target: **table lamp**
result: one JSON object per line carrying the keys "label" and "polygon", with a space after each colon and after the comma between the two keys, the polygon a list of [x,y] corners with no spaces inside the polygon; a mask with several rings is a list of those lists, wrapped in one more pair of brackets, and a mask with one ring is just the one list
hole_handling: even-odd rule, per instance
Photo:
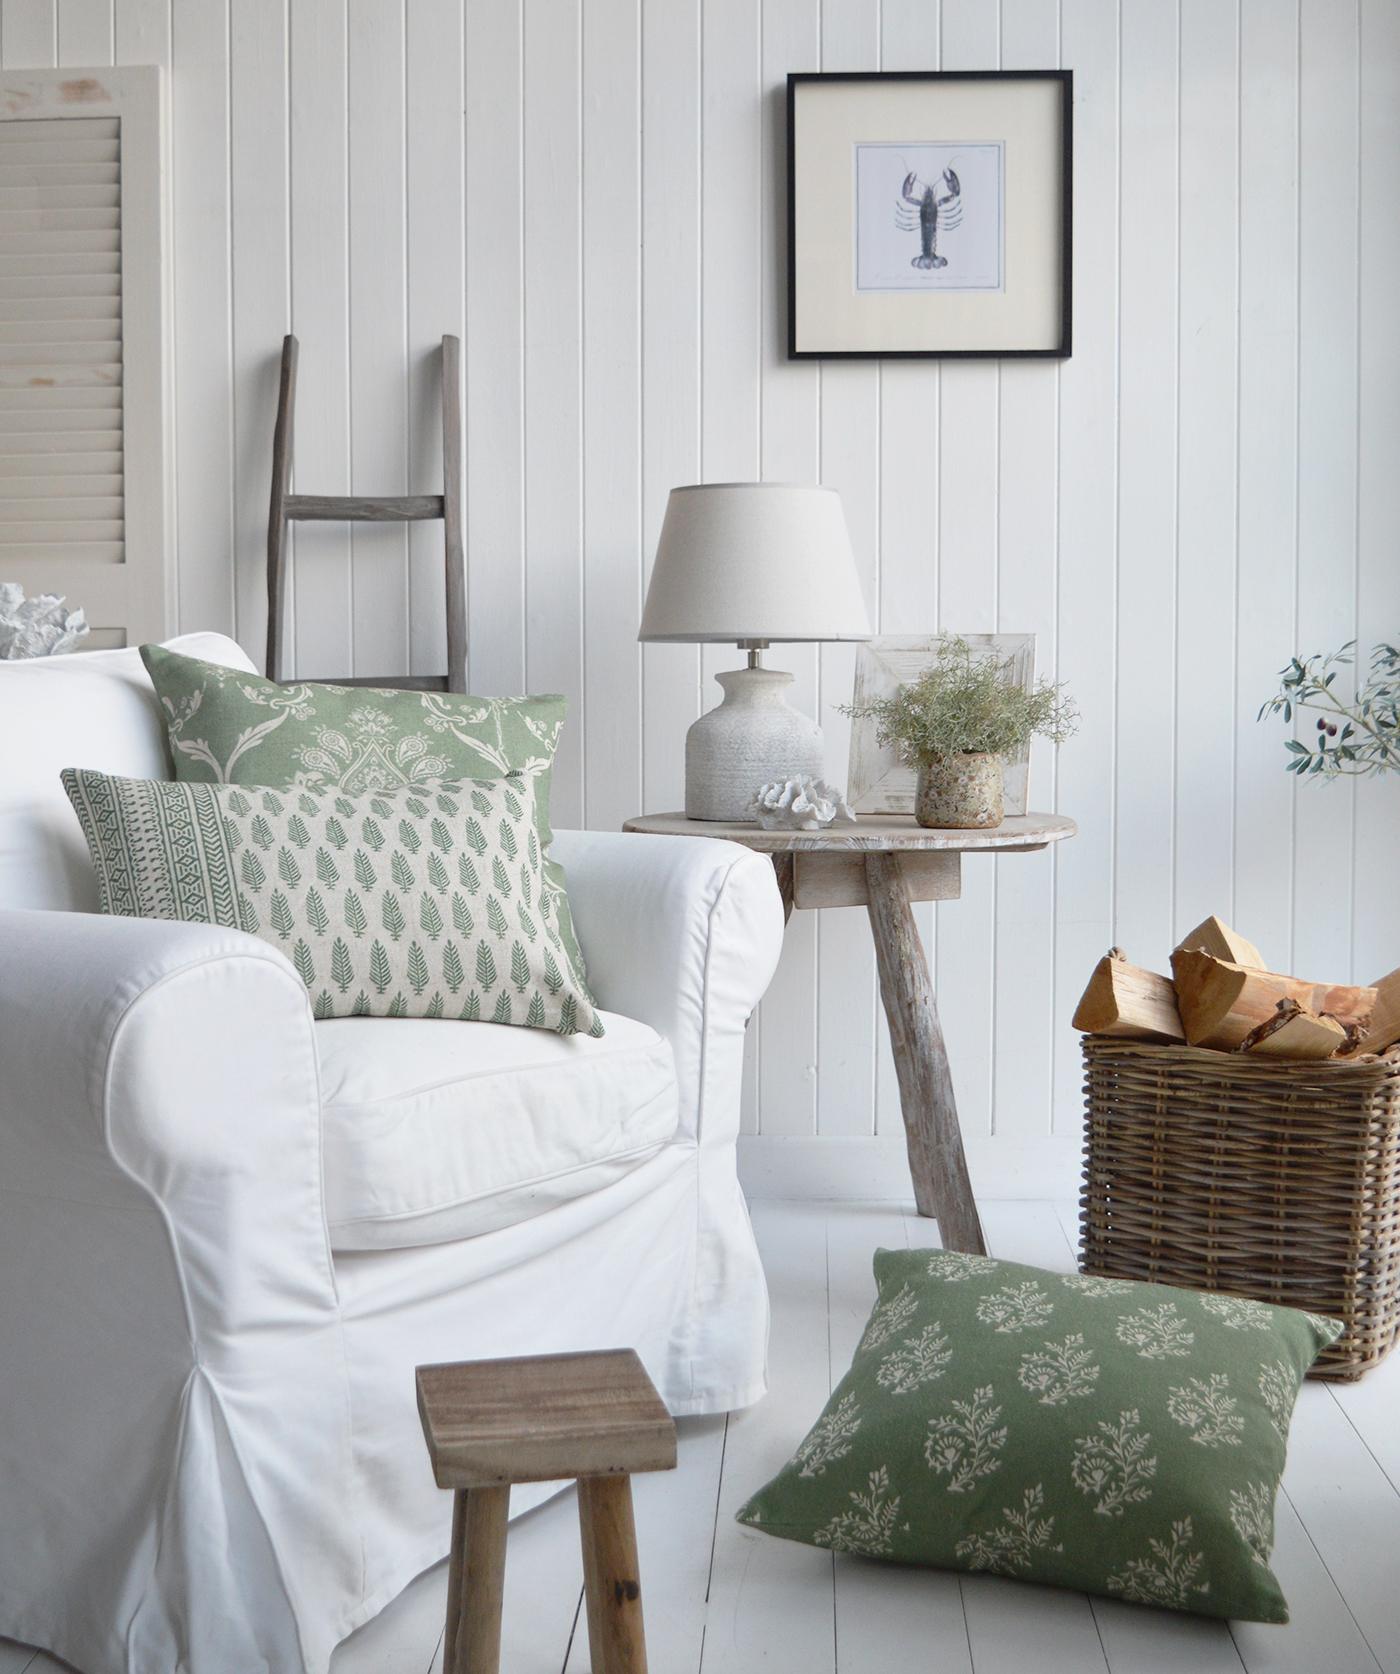
{"label": "table lamp", "polygon": [[671,490],[639,632],[641,641],[732,642],[748,653],[748,667],[717,674],[725,699],[691,726],[686,739],[686,815],[694,820],[747,820],[750,797],[761,785],[780,777],[823,774],[823,744],[820,726],[788,704],[783,692],[794,676],[762,665],[761,652],[773,642],[854,641],[870,639],[871,631],[839,495],[832,489],[767,483],[731,483],[679,487]]}

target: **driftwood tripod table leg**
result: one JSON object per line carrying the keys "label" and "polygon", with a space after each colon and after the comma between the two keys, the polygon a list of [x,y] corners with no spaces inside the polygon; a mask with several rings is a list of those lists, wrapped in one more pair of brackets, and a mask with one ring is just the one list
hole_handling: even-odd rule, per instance
{"label": "driftwood tripod table leg", "polygon": [[579,1478],[578,1490],[592,1674],[647,1674],[647,1667],[630,1478],[626,1475]]}
{"label": "driftwood tripod table leg", "polygon": [[873,851],[865,856],[869,914],[875,943],[881,994],[889,1023],[918,1213],[937,1219],[944,1248],[984,1255],[985,1244],[970,1184],[947,1057],[928,968],[897,854]]}
{"label": "driftwood tripod table leg", "polygon": [[461,1489],[456,1491],[444,1648],[444,1674],[499,1674],[502,1604],[510,1488],[504,1487]]}

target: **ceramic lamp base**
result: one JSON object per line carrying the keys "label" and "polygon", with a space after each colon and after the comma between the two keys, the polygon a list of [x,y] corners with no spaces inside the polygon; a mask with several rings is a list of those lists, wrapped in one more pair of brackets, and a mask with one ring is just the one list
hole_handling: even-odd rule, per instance
{"label": "ceramic lamp base", "polygon": [[746,820],[750,798],[766,782],[799,774],[821,777],[824,765],[822,732],[815,722],[790,706],[782,694],[794,677],[788,672],[759,667],[728,671],[715,676],[726,694],[722,703],[695,722],[688,731],[686,743],[686,814],[691,819],[723,821]]}

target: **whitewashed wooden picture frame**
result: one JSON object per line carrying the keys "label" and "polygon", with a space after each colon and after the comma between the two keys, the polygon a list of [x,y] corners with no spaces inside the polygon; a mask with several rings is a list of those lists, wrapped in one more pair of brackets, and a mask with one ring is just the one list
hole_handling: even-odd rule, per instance
{"label": "whitewashed wooden picture frame", "polygon": [[[902,762],[895,747],[877,744],[877,721],[869,716],[852,721],[847,799],[856,814],[913,814],[916,771]],[[879,636],[857,647],[853,704],[857,708],[895,695],[900,687],[917,679],[936,658],[940,646],[953,635]],[[961,636],[976,656],[995,655],[1008,669],[1007,678],[1029,690],[1035,679],[1035,634],[966,634]],[[1025,815],[1027,808],[1029,742],[1017,755],[1003,757],[1003,797],[1007,816]]]}

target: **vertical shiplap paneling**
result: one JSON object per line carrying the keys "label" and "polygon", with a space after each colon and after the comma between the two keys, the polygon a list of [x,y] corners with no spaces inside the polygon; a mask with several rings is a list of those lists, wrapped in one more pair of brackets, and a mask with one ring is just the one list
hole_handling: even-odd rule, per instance
{"label": "vertical shiplap paneling", "polygon": [[[940,369],[937,363],[890,361],[880,365],[880,509],[879,595],[874,625],[881,634],[926,634],[939,619],[937,550],[939,505]],[[907,0],[881,6],[881,68],[887,70],[937,70],[941,61],[940,6]],[[903,1129],[899,1090],[883,1007],[876,1003],[876,1132],[900,1133]],[[914,906],[915,922],[936,981],[935,908],[931,902]]]}
{"label": "vertical shiplap paneling", "polygon": [[[874,954],[865,908],[833,908],[820,912],[817,934],[818,1132],[831,1135],[868,1134],[874,1132],[876,997]],[[820,468],[823,485],[839,490],[869,616],[875,622],[879,587],[880,529],[880,364],[872,362],[824,362],[820,378]],[[844,0],[821,8],[821,68],[826,71],[878,69],[880,57],[880,10],[876,0]],[[828,777],[843,783],[849,754],[850,722],[837,707],[850,701],[854,678],[854,645],[828,642],[820,647],[818,719],[824,731]]]}
{"label": "vertical shiplap paneling", "polygon": [[642,422],[641,231],[641,9],[635,2],[585,11],[583,47],[584,455],[584,687],[586,816],[588,825],[613,830],[642,806],[641,655],[637,640],[642,600],[640,535]]}
{"label": "vertical shiplap paneling", "polygon": [[466,7],[466,280],[468,301],[466,335],[466,516],[471,688],[485,695],[525,691],[523,379],[524,343],[523,198],[523,72],[521,0]]}
{"label": "vertical shiplap paneling", "polygon": [[[700,481],[701,164],[702,100],[700,0],[642,0],[643,77],[642,430],[643,442],[641,528],[644,576],[649,576],[671,486]],[[643,806],[648,813],[684,807],[684,732],[700,711],[700,656],[695,646],[658,644],[642,648]]]}
{"label": "vertical shiplap paneling", "polygon": [[[1395,467],[1395,437],[1400,434],[1400,311],[1395,304],[1395,276],[1400,270],[1400,44],[1400,9],[1385,0],[1364,0],[1361,9],[1361,218],[1363,230],[1358,329],[1360,346],[1357,636],[1364,657],[1376,642],[1400,643],[1400,474]],[[1355,980],[1371,982],[1400,963],[1400,951],[1388,907],[1395,899],[1395,879],[1400,870],[1400,779],[1391,776],[1384,780],[1368,779],[1357,785],[1353,928]]]}
{"label": "vertical shiplap paneling", "polygon": [[[997,477],[997,631],[1035,633],[1038,673],[1054,680],[1057,669],[1055,592],[1058,485],[1058,363],[1006,362],[1000,368],[999,454]],[[1047,1134],[1051,1112],[1047,1095],[1057,1038],[1053,1002],[1053,852],[995,858],[993,1123],[998,1138]],[[1059,59],[1058,8],[1030,0],[1004,0],[1002,11],[1002,68],[1056,68]],[[1039,810],[1054,806],[1055,750],[1043,741],[1033,745],[1028,805]]]}
{"label": "vertical shiplap paneling", "polygon": [[[701,481],[754,481],[759,469],[759,321],[761,289],[760,228],[762,204],[760,169],[762,139],[760,7],[752,0],[705,0],[701,12],[702,82],[701,229]],[[714,675],[742,664],[744,656],[728,644],[702,647],[700,707],[707,711],[720,698]]]}
{"label": "vertical shiplap paneling", "polygon": [[1284,770],[1283,723],[1274,718],[1256,724],[1258,706],[1275,690],[1277,672],[1287,659],[1295,634],[1298,441],[1298,37],[1296,9],[1263,0],[1241,0],[1239,295],[1239,415],[1237,703],[1235,754],[1234,921],[1275,967],[1292,957],[1292,785]]}
{"label": "vertical shiplap paneling", "polygon": [[[992,631],[997,619],[997,576],[1000,368],[996,361],[955,361],[944,364],[941,378],[939,444],[939,629],[951,633]],[[965,1132],[980,1135],[991,1131],[995,927],[995,862],[986,856],[965,856],[960,900],[938,904],[935,915],[940,1014],[947,1040],[959,1113]],[[941,53],[943,69],[997,68],[1000,51],[1000,12],[995,0],[965,0],[943,9]]]}
{"label": "vertical shiplap paneling", "polygon": [[123,65],[155,64],[170,67],[170,0],[113,0],[115,63]]}
{"label": "vertical shiplap paneling", "polygon": [[1116,881],[1115,939],[1133,960],[1158,970],[1171,945],[1176,663],[1175,659],[1178,310],[1179,116],[1178,6],[1126,7],[1121,48],[1121,265],[1117,652]]}
{"label": "vertical shiplap paneling", "polygon": [[1068,1022],[1088,975],[1111,941],[1112,885],[1117,478],[1118,312],[1118,6],[1115,0],[1061,0],[1062,64],[1075,70],[1074,352],[1061,371],[1059,465],[1058,673],[1067,680],[1084,716],[1078,734],[1058,754],[1057,807],[1077,820],[1078,835],[1055,852],[1055,1022],[1057,1043],[1053,1093],[1054,1129],[1068,1138],[1078,1136],[1081,1120],[1081,1072],[1076,1041]]}
{"label": "vertical shiplap paneling", "polygon": [[114,39],[113,0],[59,0],[57,16],[57,61],[60,65],[81,66],[105,66],[113,63]]}
{"label": "vertical shiplap paneling", "polygon": [[[415,0],[405,7],[405,71],[407,134],[407,253],[406,264],[409,446],[409,493],[436,493],[442,489],[441,340],[445,334],[464,338],[465,149],[464,16],[460,0]],[[442,525],[426,523],[409,525],[409,672],[439,674],[446,669],[444,542]]]}
{"label": "vertical shiplap paneling", "polygon": [[[819,915],[817,951],[818,1007],[818,1131],[825,1134],[870,1134],[874,1132],[875,1054],[877,992],[873,945],[865,907],[824,908]],[[878,363],[851,362],[824,364],[821,379],[821,481],[840,492],[869,618],[875,622],[879,584],[880,510],[879,442],[880,370]],[[851,724],[837,706],[850,703],[854,682],[855,645],[835,642],[820,646],[820,721],[825,736],[827,776],[839,784],[845,783]]]}
{"label": "vertical shiplap paneling", "polygon": [[232,382],[233,393],[236,630],[261,667],[267,611],[265,550],[272,444],[279,388],[281,339],[288,329],[290,276],[287,0],[245,0],[231,14],[229,39],[233,318]]}
{"label": "vertical shiplap paneling", "polygon": [[[766,480],[805,483],[820,482],[820,372],[816,365],[786,359],[787,300],[786,223],[786,75],[819,69],[821,56],[819,7],[814,0],[768,0],[762,9],[762,84],[764,223],[762,244],[760,476]],[[818,913],[801,913],[790,920],[777,973],[748,1030],[756,1093],[761,1098],[765,1133],[810,1134],[816,1132],[818,1047],[817,970]],[[794,644],[774,647],[767,661],[795,675],[786,695],[790,704],[809,716],[819,713],[817,646]]]}
{"label": "vertical shiplap paneling", "polygon": [[[636,611],[671,486],[719,478],[824,479],[841,490],[881,631],[1036,631],[1042,670],[1068,681],[1085,719],[1059,757],[1036,747],[1032,802],[1074,815],[1080,834],[1053,854],[968,863],[963,900],[939,908],[934,963],[968,1131],[1016,1137],[1077,1132],[1081,1076],[1068,1014],[1114,929],[1151,963],[1206,910],[1223,910],[1276,961],[1371,976],[1394,962],[1395,783],[1296,787],[1284,775],[1281,723],[1253,719],[1291,652],[1397,634],[1397,339],[1396,16],[1378,0],[1186,0],[1152,9],[1106,0],[646,0],[600,9],[552,0],[372,6],[362,0],[3,0],[0,51],[7,66],[115,57],[171,65],[174,397],[182,627],[229,625],[260,655],[263,545],[276,355],[288,318],[303,341],[296,486],[344,493],[357,488],[438,487],[437,342],[455,328],[466,344],[471,674],[478,691],[561,686],[575,702],[556,812],[610,827],[634,809],[681,805],[684,733],[736,652],[679,647],[633,648]],[[793,67],[939,67],[1068,65],[1076,72],[1075,354],[1060,365],[792,365],[786,362],[782,83]],[[744,1124],[772,1136],[893,1130],[898,1119],[862,913],[797,916],[752,1036]],[[339,525],[300,529],[294,581],[299,672],[443,667],[440,529],[427,525],[382,566]],[[796,647],[769,653],[828,731],[830,773],[843,781],[850,651]]]}
{"label": "vertical shiplap paneling", "polygon": [[[1358,0],[1302,0],[1300,53],[1299,306],[1299,452],[1298,543],[1297,638],[1305,653],[1338,647],[1356,632],[1357,465],[1359,228]],[[1353,874],[1354,780],[1298,783],[1295,799],[1294,939],[1290,967],[1343,981],[1352,961],[1350,899]]]}
{"label": "vertical shiplap paneling", "polygon": [[1180,0],[1179,366],[1178,373],[1176,764],[1172,941],[1212,914],[1232,919],[1234,666],[1236,598],[1237,328],[1239,191],[1238,6],[1221,0]]}
{"label": "vertical shiplap paneling", "polygon": [[230,387],[231,319],[228,14],[226,0],[172,0],[172,62],[179,66],[170,83],[172,121],[181,141],[174,147],[171,193],[175,244],[173,266],[175,445],[180,470],[175,547],[181,620],[230,634],[234,630],[232,392]]}
{"label": "vertical shiplap paneling", "polygon": [[[350,492],[350,379],[347,20],[344,0],[288,0],[290,49],[291,225],[291,328],[301,344],[292,478],[297,492],[340,496]],[[296,525],[290,593],[294,630],[286,640],[295,657],[288,672],[309,679],[354,673],[350,532],[346,524],[302,523]]]}
{"label": "vertical shiplap paneling", "polygon": [[[760,255],[762,119],[761,52],[758,5],[752,0],[705,0],[701,13],[702,78],[701,185],[701,468],[704,481],[754,480],[758,466],[761,264]],[[717,669],[734,667],[740,660],[732,647],[715,653]]]}
{"label": "vertical shiplap paneling", "polygon": [[5,0],[0,7],[0,68],[7,70],[54,67],[57,63],[57,0]]}
{"label": "vertical shiplap paneling", "polygon": [[[404,494],[407,490],[405,109],[404,20],[402,7],[379,0],[348,0],[347,21],[351,492],[359,494]],[[408,557],[406,525],[361,523],[350,526],[354,675],[373,676],[401,671],[408,663]]]}
{"label": "vertical shiplap paneling", "polygon": [[524,252],[524,525],[525,529],[526,689],[563,692],[571,718],[561,741],[551,786],[551,815],[562,827],[583,823],[583,751],[587,720],[582,703],[583,480],[582,363],[581,16],[578,0],[524,0],[523,248]]}

